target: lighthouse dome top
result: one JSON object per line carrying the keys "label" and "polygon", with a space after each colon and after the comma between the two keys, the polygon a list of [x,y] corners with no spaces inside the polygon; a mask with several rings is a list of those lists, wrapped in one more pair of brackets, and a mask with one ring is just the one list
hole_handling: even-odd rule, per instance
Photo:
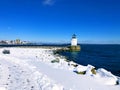
{"label": "lighthouse dome top", "polygon": [[76,38],[76,35],[74,34],[73,33],[72,38]]}

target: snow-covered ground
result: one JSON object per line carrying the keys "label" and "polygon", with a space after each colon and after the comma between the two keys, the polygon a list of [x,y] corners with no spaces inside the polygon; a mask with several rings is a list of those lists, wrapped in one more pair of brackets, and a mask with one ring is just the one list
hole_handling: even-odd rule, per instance
{"label": "snow-covered ground", "polygon": [[[83,66],[84,65],[79,65],[71,61],[72,62],[68,62],[64,57],[58,55],[54,55],[52,49],[38,48],[0,48],[0,90],[120,90],[120,85],[115,85],[120,83],[120,80],[110,72],[102,68],[101,68],[97,70],[94,69],[95,67],[91,65]],[[6,49],[6,50],[10,50],[10,54],[3,54],[2,51]]]}

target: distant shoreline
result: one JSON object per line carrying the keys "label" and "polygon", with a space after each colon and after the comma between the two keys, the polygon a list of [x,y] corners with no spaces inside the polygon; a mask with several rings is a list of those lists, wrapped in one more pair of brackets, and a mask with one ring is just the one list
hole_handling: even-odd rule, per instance
{"label": "distant shoreline", "polygon": [[37,47],[35,48],[42,47],[50,48],[57,47],[65,47],[61,45],[0,45],[0,47]]}

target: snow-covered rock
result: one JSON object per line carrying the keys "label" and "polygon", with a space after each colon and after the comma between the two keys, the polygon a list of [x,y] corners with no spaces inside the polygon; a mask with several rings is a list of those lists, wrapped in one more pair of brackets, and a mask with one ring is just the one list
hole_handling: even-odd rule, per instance
{"label": "snow-covered rock", "polygon": [[118,81],[117,77],[110,72],[109,72],[106,70],[102,68],[101,68],[97,70],[97,76],[100,77],[100,78],[103,82],[104,83],[108,85],[116,85],[117,81]]}
{"label": "snow-covered rock", "polygon": [[87,66],[86,75],[93,75],[92,70],[92,69],[96,68],[94,66],[90,65]]}
{"label": "snow-covered rock", "polygon": [[77,65],[75,62],[71,61],[67,63],[69,64],[68,65],[72,66],[70,65],[75,66]]}
{"label": "snow-covered rock", "polygon": [[93,66],[88,64],[87,66],[79,65],[73,70],[75,72],[79,74],[84,74],[89,76],[93,75],[92,69],[96,68]]}
{"label": "snow-covered rock", "polygon": [[82,72],[87,70],[87,66],[79,65],[73,70],[77,72]]}

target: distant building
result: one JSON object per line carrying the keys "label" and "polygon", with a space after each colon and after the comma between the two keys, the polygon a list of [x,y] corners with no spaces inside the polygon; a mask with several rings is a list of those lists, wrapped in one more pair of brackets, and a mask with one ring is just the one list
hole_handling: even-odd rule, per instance
{"label": "distant building", "polygon": [[11,39],[10,44],[14,44],[15,43],[13,39],[12,41]]}
{"label": "distant building", "polygon": [[21,44],[28,44],[28,42],[26,41],[22,41]]}
{"label": "distant building", "polygon": [[8,43],[4,40],[2,40],[1,39],[0,44],[6,44]]}
{"label": "distant building", "polygon": [[28,44],[28,41],[22,41],[19,39],[15,39],[17,40],[0,40],[0,44],[2,45],[6,45],[6,44],[10,45],[19,44]]}
{"label": "distant building", "polygon": [[4,41],[8,44],[10,44],[12,43],[8,40],[6,40]]}
{"label": "distant building", "polygon": [[21,44],[21,40],[20,39],[16,39],[15,44]]}

